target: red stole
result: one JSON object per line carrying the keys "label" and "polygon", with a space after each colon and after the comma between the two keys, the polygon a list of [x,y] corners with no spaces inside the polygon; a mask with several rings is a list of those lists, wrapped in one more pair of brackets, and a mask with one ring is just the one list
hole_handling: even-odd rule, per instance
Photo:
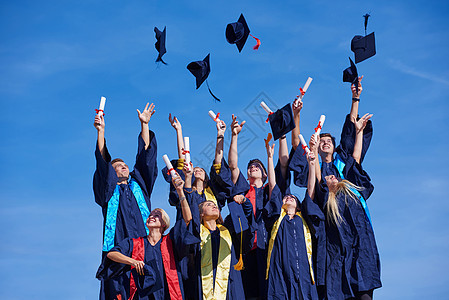
{"label": "red stole", "polygon": [[[180,288],[176,266],[173,251],[173,246],[169,235],[165,235],[167,236],[163,236],[160,247],[163,262],[164,270],[166,277],[169,293],[171,299],[182,299],[182,294]],[[136,260],[144,261],[145,248],[144,245],[144,239],[145,238],[141,237],[133,240],[133,245],[132,258]],[[130,298],[128,299],[133,299],[135,293],[137,289],[135,283],[132,273],[131,272],[130,279]]]}
{"label": "red stole", "polygon": [[[249,199],[253,207],[253,211],[256,218],[256,192],[254,187],[252,186],[250,186],[250,188],[248,192],[246,193],[245,197]],[[253,250],[257,248],[257,230],[255,233],[254,243],[253,246],[251,250]]]}

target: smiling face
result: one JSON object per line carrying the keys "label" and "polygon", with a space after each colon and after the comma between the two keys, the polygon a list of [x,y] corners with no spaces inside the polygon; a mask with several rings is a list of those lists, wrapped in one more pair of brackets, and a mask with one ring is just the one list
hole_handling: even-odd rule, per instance
{"label": "smiling face", "polygon": [[148,229],[163,229],[162,232],[169,226],[164,219],[163,213],[161,209],[154,209],[150,214],[148,218],[147,217],[146,225]]}
{"label": "smiling face", "polygon": [[118,178],[128,178],[129,176],[129,167],[122,161],[116,161],[112,163],[112,166],[116,172]]}
{"label": "smiling face", "polygon": [[325,176],[325,180],[327,185],[329,189],[329,191],[336,192],[339,181],[337,177],[333,175],[327,175],[329,176]]}
{"label": "smiling face", "polygon": [[248,178],[261,179],[262,179],[263,173],[262,175],[262,171],[260,168],[257,164],[253,163],[248,168],[247,172]]}
{"label": "smiling face", "polygon": [[290,208],[294,208],[296,211],[298,203],[296,198],[292,195],[286,195],[283,199],[283,206],[285,206]]}
{"label": "smiling face", "polygon": [[322,136],[324,137],[320,137],[319,146],[320,154],[323,153],[327,154],[330,153],[332,154],[334,151],[334,147],[332,139],[330,136]]}

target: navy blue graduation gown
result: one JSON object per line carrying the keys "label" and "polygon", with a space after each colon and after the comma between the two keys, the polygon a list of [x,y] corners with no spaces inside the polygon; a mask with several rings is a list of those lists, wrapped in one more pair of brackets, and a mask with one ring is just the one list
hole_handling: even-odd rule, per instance
{"label": "navy blue graduation gown", "polygon": [[[301,146],[298,146],[295,152],[290,157],[289,167],[294,173],[294,184],[300,187],[306,187],[308,178],[308,164],[306,156]],[[350,120],[350,116],[347,115],[341,132],[340,145],[335,150],[336,154],[340,155],[343,150],[346,153],[353,153],[355,138],[355,125]],[[371,142],[372,134],[372,122],[369,120],[363,132],[363,140],[361,158],[362,163]],[[321,168],[322,178],[329,175],[333,175],[340,177],[338,171],[333,162],[327,163],[323,161]]]}
{"label": "navy blue graduation gown", "polygon": [[[194,218],[187,227],[183,220],[178,220],[174,229],[174,243],[181,260],[181,270],[184,281],[186,299],[203,299],[202,290],[201,268],[200,223],[196,223]],[[234,270],[234,265],[238,263],[239,258],[236,253],[235,248],[239,249],[241,236],[233,231],[230,217],[228,216],[223,224],[230,232],[232,238],[231,255],[231,261],[227,292],[227,299],[245,299],[241,275],[241,271]],[[218,227],[217,230],[211,233],[214,271],[214,279],[215,277],[219,247],[219,239],[220,237]],[[243,234],[243,244],[242,246],[243,252],[249,251],[252,245],[254,231],[250,226]],[[246,217],[250,219],[253,213],[251,203],[247,201],[241,205]]]}
{"label": "navy blue graduation gown", "polygon": [[[120,191],[119,204],[118,206],[114,239],[114,245],[117,245],[119,242],[128,237],[135,238],[146,235],[146,228],[137,201],[128,184],[120,184]],[[137,182],[140,187],[149,211],[151,211],[151,203],[150,198],[157,175],[157,143],[154,133],[150,130],[150,144],[147,150],[145,150],[145,143],[140,134],[138,138],[138,149],[134,169],[130,174],[131,178]],[[96,161],[96,169],[93,180],[93,187],[96,203],[102,207],[103,219],[103,237],[104,235],[108,206],[108,203],[112,196],[117,185],[118,178],[114,169],[111,164],[111,157],[108,151],[105,143],[105,154],[106,160],[102,157],[97,144],[95,153]],[[102,262],[107,253],[102,251]],[[97,273],[102,271],[103,265],[101,264]],[[102,284],[101,290],[105,289]]]}
{"label": "navy blue graduation gown", "polygon": [[[240,272],[242,272],[242,277],[245,289],[245,294],[246,298],[255,297],[259,297],[262,299],[266,299],[266,284],[265,275],[268,237],[263,218],[263,208],[265,205],[268,198],[267,193],[268,189],[264,187],[258,188],[254,186],[255,192],[256,208],[253,221],[251,221],[252,226],[256,232],[257,236],[256,247],[243,256],[243,261],[246,268]],[[229,189],[230,197],[228,201],[233,201],[232,196],[239,194],[246,195],[251,187],[241,171],[235,185],[232,181],[231,176],[231,172],[228,165],[222,163],[220,173],[216,175],[218,177],[217,181],[224,187]],[[247,202],[250,202],[248,198]]]}
{"label": "navy blue graduation gown", "polygon": [[[339,212],[343,218],[343,222],[338,226],[326,217],[325,225],[326,235],[326,293],[327,299],[347,299],[353,297],[357,292],[366,291],[381,287],[380,272],[380,261],[375,239],[373,229],[359,200],[354,201],[349,199],[345,205],[344,195],[337,196]],[[343,172],[346,179],[358,186],[365,188],[360,193],[366,201],[371,194],[374,188],[367,173],[362,168],[351,156],[347,155],[345,158],[346,164]],[[316,187],[316,201],[326,215],[326,205],[329,192],[324,180]]]}
{"label": "navy blue graduation gown", "polygon": [[[145,235],[144,240],[145,253],[144,260],[148,273],[144,276],[137,276],[137,273],[133,271],[135,280],[145,281],[144,290],[138,289],[133,299],[137,299],[148,300],[152,299],[159,300],[170,300],[170,296],[166,279],[161,251],[161,245],[162,237],[153,247],[149,242]],[[117,263],[106,257],[104,262],[105,267],[99,275],[99,279],[107,281],[104,292],[100,299],[116,299],[116,294],[121,294],[123,299],[128,299],[130,295],[130,281],[131,267],[128,265]],[[133,238],[127,238],[110,250],[119,252],[126,256],[131,257],[133,250]],[[181,292],[183,295],[183,286],[181,274],[177,265],[178,276]],[[173,237],[172,230],[169,238]]]}
{"label": "navy blue graduation gown", "polygon": [[[179,201],[179,197],[174,186],[173,186],[171,173],[169,173],[167,167],[162,168],[162,173],[165,180],[170,185],[169,198],[169,204],[176,207],[177,213],[176,217],[176,221],[182,219],[182,213]],[[215,197],[216,197],[217,203],[221,211],[226,201],[226,196],[224,192],[218,188],[213,179],[213,174],[215,171],[212,166],[211,171],[209,178],[209,185]],[[189,203],[195,203],[197,205],[205,201],[206,197],[204,192],[200,194],[196,190],[186,188],[184,191],[187,199]],[[176,169],[177,172],[183,180],[185,180],[185,176],[184,172],[180,169]],[[172,165],[177,166],[177,160],[175,160],[175,164]],[[194,213],[192,210],[192,215],[195,216]],[[192,177],[192,182],[194,179]],[[187,195],[190,194],[190,197]]]}
{"label": "navy blue graduation gown", "polygon": [[[295,215],[291,220],[287,214],[282,220],[277,233],[272,249],[270,266],[268,278],[268,286],[267,299],[318,299],[316,286],[312,283],[305,239],[302,219]],[[264,215],[265,223],[270,234],[274,224],[278,219],[281,213],[283,202],[283,196],[277,184],[271,193],[271,198],[267,203],[264,209]]]}

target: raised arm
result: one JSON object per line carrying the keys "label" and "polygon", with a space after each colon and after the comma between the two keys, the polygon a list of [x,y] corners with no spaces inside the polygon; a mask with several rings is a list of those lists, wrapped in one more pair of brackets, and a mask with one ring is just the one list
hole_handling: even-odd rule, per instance
{"label": "raised arm", "polygon": [[215,155],[215,159],[214,164],[221,164],[223,156],[224,140],[224,136],[226,129],[226,125],[224,121],[220,120],[221,121],[216,122],[217,132],[217,138]]}
{"label": "raised arm", "polygon": [[283,178],[287,178],[288,167],[289,159],[289,151],[286,138],[284,134],[279,140],[279,159],[281,171]]}
{"label": "raised arm", "polygon": [[363,89],[361,83],[363,76],[360,76],[358,82],[358,92],[357,94],[357,90],[354,84],[351,85],[352,97],[352,102],[350,114],[351,121],[354,123],[356,122],[358,114],[358,110],[359,106],[360,96]]}
{"label": "raised arm", "polygon": [[273,143],[271,147],[268,142],[269,141],[265,141],[266,148],[267,152],[268,163],[267,164],[268,182],[269,188],[268,199],[272,198],[271,197],[272,192],[276,184],[276,179],[274,165],[273,159],[275,143],[274,145]]}
{"label": "raised arm", "polygon": [[105,159],[106,161],[105,152],[105,137],[104,133],[105,129],[105,124],[104,117],[102,116],[96,115],[95,117],[94,124],[95,129],[96,127],[97,133],[97,140],[98,148],[104,160]]}
{"label": "raised arm", "polygon": [[145,143],[145,150],[147,150],[150,144],[150,137],[149,128],[148,124],[152,116],[155,112],[155,106],[152,102],[151,105],[147,103],[142,113],[137,109],[138,116],[141,123],[141,136],[143,140]]}
{"label": "raised arm", "polygon": [[371,114],[366,113],[365,115],[356,122],[355,121],[356,133],[356,137],[354,146],[353,157],[356,162],[360,164],[362,150],[363,142],[363,131],[368,121],[373,115]]}
{"label": "raised arm", "polygon": [[184,153],[183,155],[184,144],[182,132],[182,128],[181,124],[175,115],[172,119],[172,116],[170,112],[169,117],[169,121],[172,127],[176,130],[177,140],[178,156],[180,159],[184,159],[185,157]]}
{"label": "raised arm", "polygon": [[229,167],[231,171],[231,177],[234,184],[237,182],[240,172],[239,168],[238,167],[238,152],[237,148],[238,136],[242,129],[242,128],[246,121],[243,121],[239,124],[236,116],[232,115],[232,120],[231,127],[232,133],[231,142],[228,155],[228,161]]}
{"label": "raised arm", "polygon": [[300,100],[298,95],[292,105],[293,115],[294,115],[295,127],[292,131],[292,147],[295,151],[296,149],[300,143],[299,135],[300,133],[300,112],[303,106],[303,103],[301,99]]}
{"label": "raised arm", "polygon": [[[319,157],[318,154],[318,147],[320,138],[318,134],[315,139],[315,135],[312,135],[309,142],[309,146],[311,153],[312,151],[315,158],[314,161],[314,170],[315,176],[318,182],[322,181],[321,180],[321,172],[320,165],[317,158]],[[309,166],[309,178],[308,183],[310,180],[310,163]],[[314,198],[310,196],[312,199]]]}
{"label": "raised arm", "polygon": [[193,165],[191,168],[186,164],[184,164],[184,167],[182,171],[184,172],[185,176],[185,180],[184,187],[187,188],[192,188],[192,184],[193,170]]}
{"label": "raised arm", "polygon": [[172,178],[173,184],[179,197],[182,214],[184,220],[187,226],[188,226],[190,222],[192,219],[192,214],[184,192],[184,182],[180,176],[176,176]]}
{"label": "raised arm", "polygon": [[308,176],[307,191],[309,196],[313,201],[315,193],[316,175],[316,169],[315,165],[317,161],[314,151],[310,151],[307,157],[308,162],[309,166],[309,172]]}

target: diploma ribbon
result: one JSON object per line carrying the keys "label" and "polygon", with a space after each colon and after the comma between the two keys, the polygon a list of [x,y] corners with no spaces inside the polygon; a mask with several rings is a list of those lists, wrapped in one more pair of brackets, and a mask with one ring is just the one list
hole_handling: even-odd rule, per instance
{"label": "diploma ribbon", "polygon": [[170,172],[173,171],[177,172],[173,169],[175,168],[172,168],[167,171],[167,175],[170,175]]}
{"label": "diploma ribbon", "polygon": [[315,131],[316,133],[318,129],[322,129],[321,122],[319,122],[318,126],[314,129]]}
{"label": "diploma ribbon", "polygon": [[219,111],[214,119],[215,123],[218,119],[220,114]]}
{"label": "diploma ribbon", "polygon": [[306,153],[307,145],[301,145],[301,146],[304,151],[303,155],[307,154]]}
{"label": "diploma ribbon", "polygon": [[266,119],[266,123],[270,122],[269,121],[269,116],[273,114],[273,112],[271,112],[268,114],[268,118]]}
{"label": "diploma ribbon", "polygon": [[300,92],[302,96],[304,96],[305,92],[303,89],[303,88],[300,87]]}
{"label": "diploma ribbon", "polygon": [[105,115],[104,110],[100,109],[95,109],[97,115],[100,111],[101,112],[103,113],[103,117]]}
{"label": "diploma ribbon", "polygon": [[190,154],[190,151],[186,150],[183,148],[182,149],[182,154],[184,155],[188,153]]}

